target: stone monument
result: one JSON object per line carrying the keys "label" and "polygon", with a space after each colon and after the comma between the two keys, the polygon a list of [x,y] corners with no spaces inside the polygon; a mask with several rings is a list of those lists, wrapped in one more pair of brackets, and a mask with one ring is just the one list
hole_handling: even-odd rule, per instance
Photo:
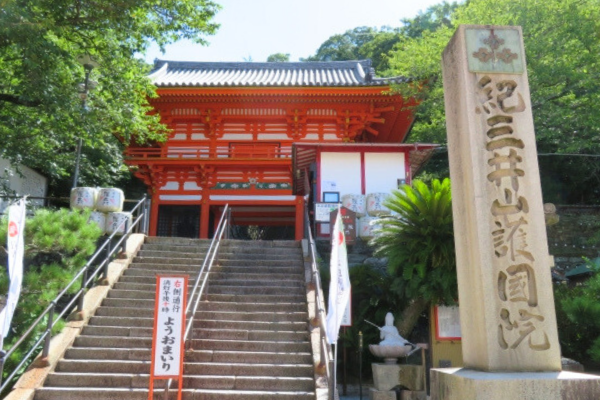
{"label": "stone monument", "polygon": [[424,366],[405,364],[401,365],[395,364],[398,358],[410,355],[412,350],[422,346],[413,346],[400,335],[397,329],[394,325],[394,317],[389,311],[385,318],[385,326],[379,328],[381,342],[377,345],[368,345],[372,354],[378,357],[384,358],[384,364],[373,363],[372,368],[374,384],[374,388],[370,389],[370,396],[371,400],[395,400],[397,397],[394,389],[400,387],[404,388],[401,395],[403,400],[426,400],[426,393],[424,387]]}
{"label": "stone monument", "polygon": [[481,26],[460,26],[443,53],[443,73],[452,192],[464,370],[432,370],[432,399],[568,399],[580,397],[565,397],[564,393],[574,390],[590,390],[598,394],[587,398],[600,398],[600,380],[586,375],[572,376],[561,372],[561,355],[558,339],[550,270],[553,263],[548,251],[530,98],[521,27]]}

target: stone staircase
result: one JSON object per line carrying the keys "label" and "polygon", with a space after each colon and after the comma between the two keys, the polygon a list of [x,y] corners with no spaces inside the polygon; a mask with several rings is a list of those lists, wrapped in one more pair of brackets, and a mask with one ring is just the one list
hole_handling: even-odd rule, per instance
{"label": "stone staircase", "polygon": [[[224,240],[221,246],[218,265],[213,266],[205,293],[196,315],[191,349],[185,353],[183,400],[198,400],[315,399],[314,369],[310,343],[302,252],[299,243],[290,241],[262,242]],[[33,400],[101,399],[128,400],[147,399],[149,379],[156,273],[190,274],[191,286],[208,246],[208,241],[173,238],[148,238],[141,251],[121,277],[83,331],[47,379],[43,388],[37,390]],[[164,383],[156,380],[154,399],[163,399]],[[177,384],[173,383],[169,398],[175,399]]]}

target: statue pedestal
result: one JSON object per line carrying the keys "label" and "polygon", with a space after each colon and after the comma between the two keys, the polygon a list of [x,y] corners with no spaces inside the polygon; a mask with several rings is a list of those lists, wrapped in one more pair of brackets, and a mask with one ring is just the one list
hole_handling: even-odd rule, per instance
{"label": "statue pedestal", "polygon": [[404,390],[401,395],[401,400],[426,400],[426,394],[423,387],[424,377],[424,372],[423,367],[419,365],[401,364],[389,365],[391,364],[381,364],[373,363],[372,367],[374,383],[374,387],[370,391],[370,400],[396,400],[396,392],[392,389],[398,386],[406,387],[409,390]]}
{"label": "statue pedestal", "polygon": [[600,399],[600,376],[569,372],[486,372],[457,368],[449,368],[447,369],[431,369],[431,400],[502,400],[509,399],[532,400],[540,399],[553,400]]}

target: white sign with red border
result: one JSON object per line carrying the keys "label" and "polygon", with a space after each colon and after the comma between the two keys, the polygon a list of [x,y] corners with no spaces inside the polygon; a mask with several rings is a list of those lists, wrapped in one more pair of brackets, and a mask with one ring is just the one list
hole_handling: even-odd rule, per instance
{"label": "white sign with red border", "polygon": [[185,330],[185,313],[187,294],[188,276],[163,276],[157,275],[155,310],[151,367],[149,398],[153,395],[154,379],[179,379],[179,388],[178,399],[181,399],[183,368],[184,347],[183,338]]}

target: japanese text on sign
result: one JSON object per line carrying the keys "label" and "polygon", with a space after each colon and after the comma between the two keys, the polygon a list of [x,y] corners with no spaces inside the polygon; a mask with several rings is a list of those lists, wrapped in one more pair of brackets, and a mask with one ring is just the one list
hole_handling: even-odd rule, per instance
{"label": "japanese text on sign", "polygon": [[185,317],[185,305],[186,279],[183,277],[158,277],[157,282],[159,286],[157,292],[157,300],[155,330],[154,334],[155,340],[153,359],[154,370],[153,371],[155,377],[178,377],[180,373],[183,333]]}
{"label": "japanese text on sign", "polygon": [[479,104],[474,111],[486,119],[486,145],[488,170],[487,179],[494,189],[495,196],[490,207],[490,211],[493,224],[490,233],[493,244],[497,278],[497,294],[502,303],[498,313],[498,344],[503,349],[515,349],[521,346],[527,346],[532,350],[541,351],[550,349],[549,337],[544,330],[545,317],[539,312],[536,279],[534,264],[536,260],[533,254],[528,250],[529,224],[529,210],[528,201],[523,192],[521,182],[525,175],[523,166],[525,146],[518,130],[513,123],[513,115],[525,111],[525,103],[515,81],[508,79],[500,79],[493,75],[482,75],[477,84]]}

